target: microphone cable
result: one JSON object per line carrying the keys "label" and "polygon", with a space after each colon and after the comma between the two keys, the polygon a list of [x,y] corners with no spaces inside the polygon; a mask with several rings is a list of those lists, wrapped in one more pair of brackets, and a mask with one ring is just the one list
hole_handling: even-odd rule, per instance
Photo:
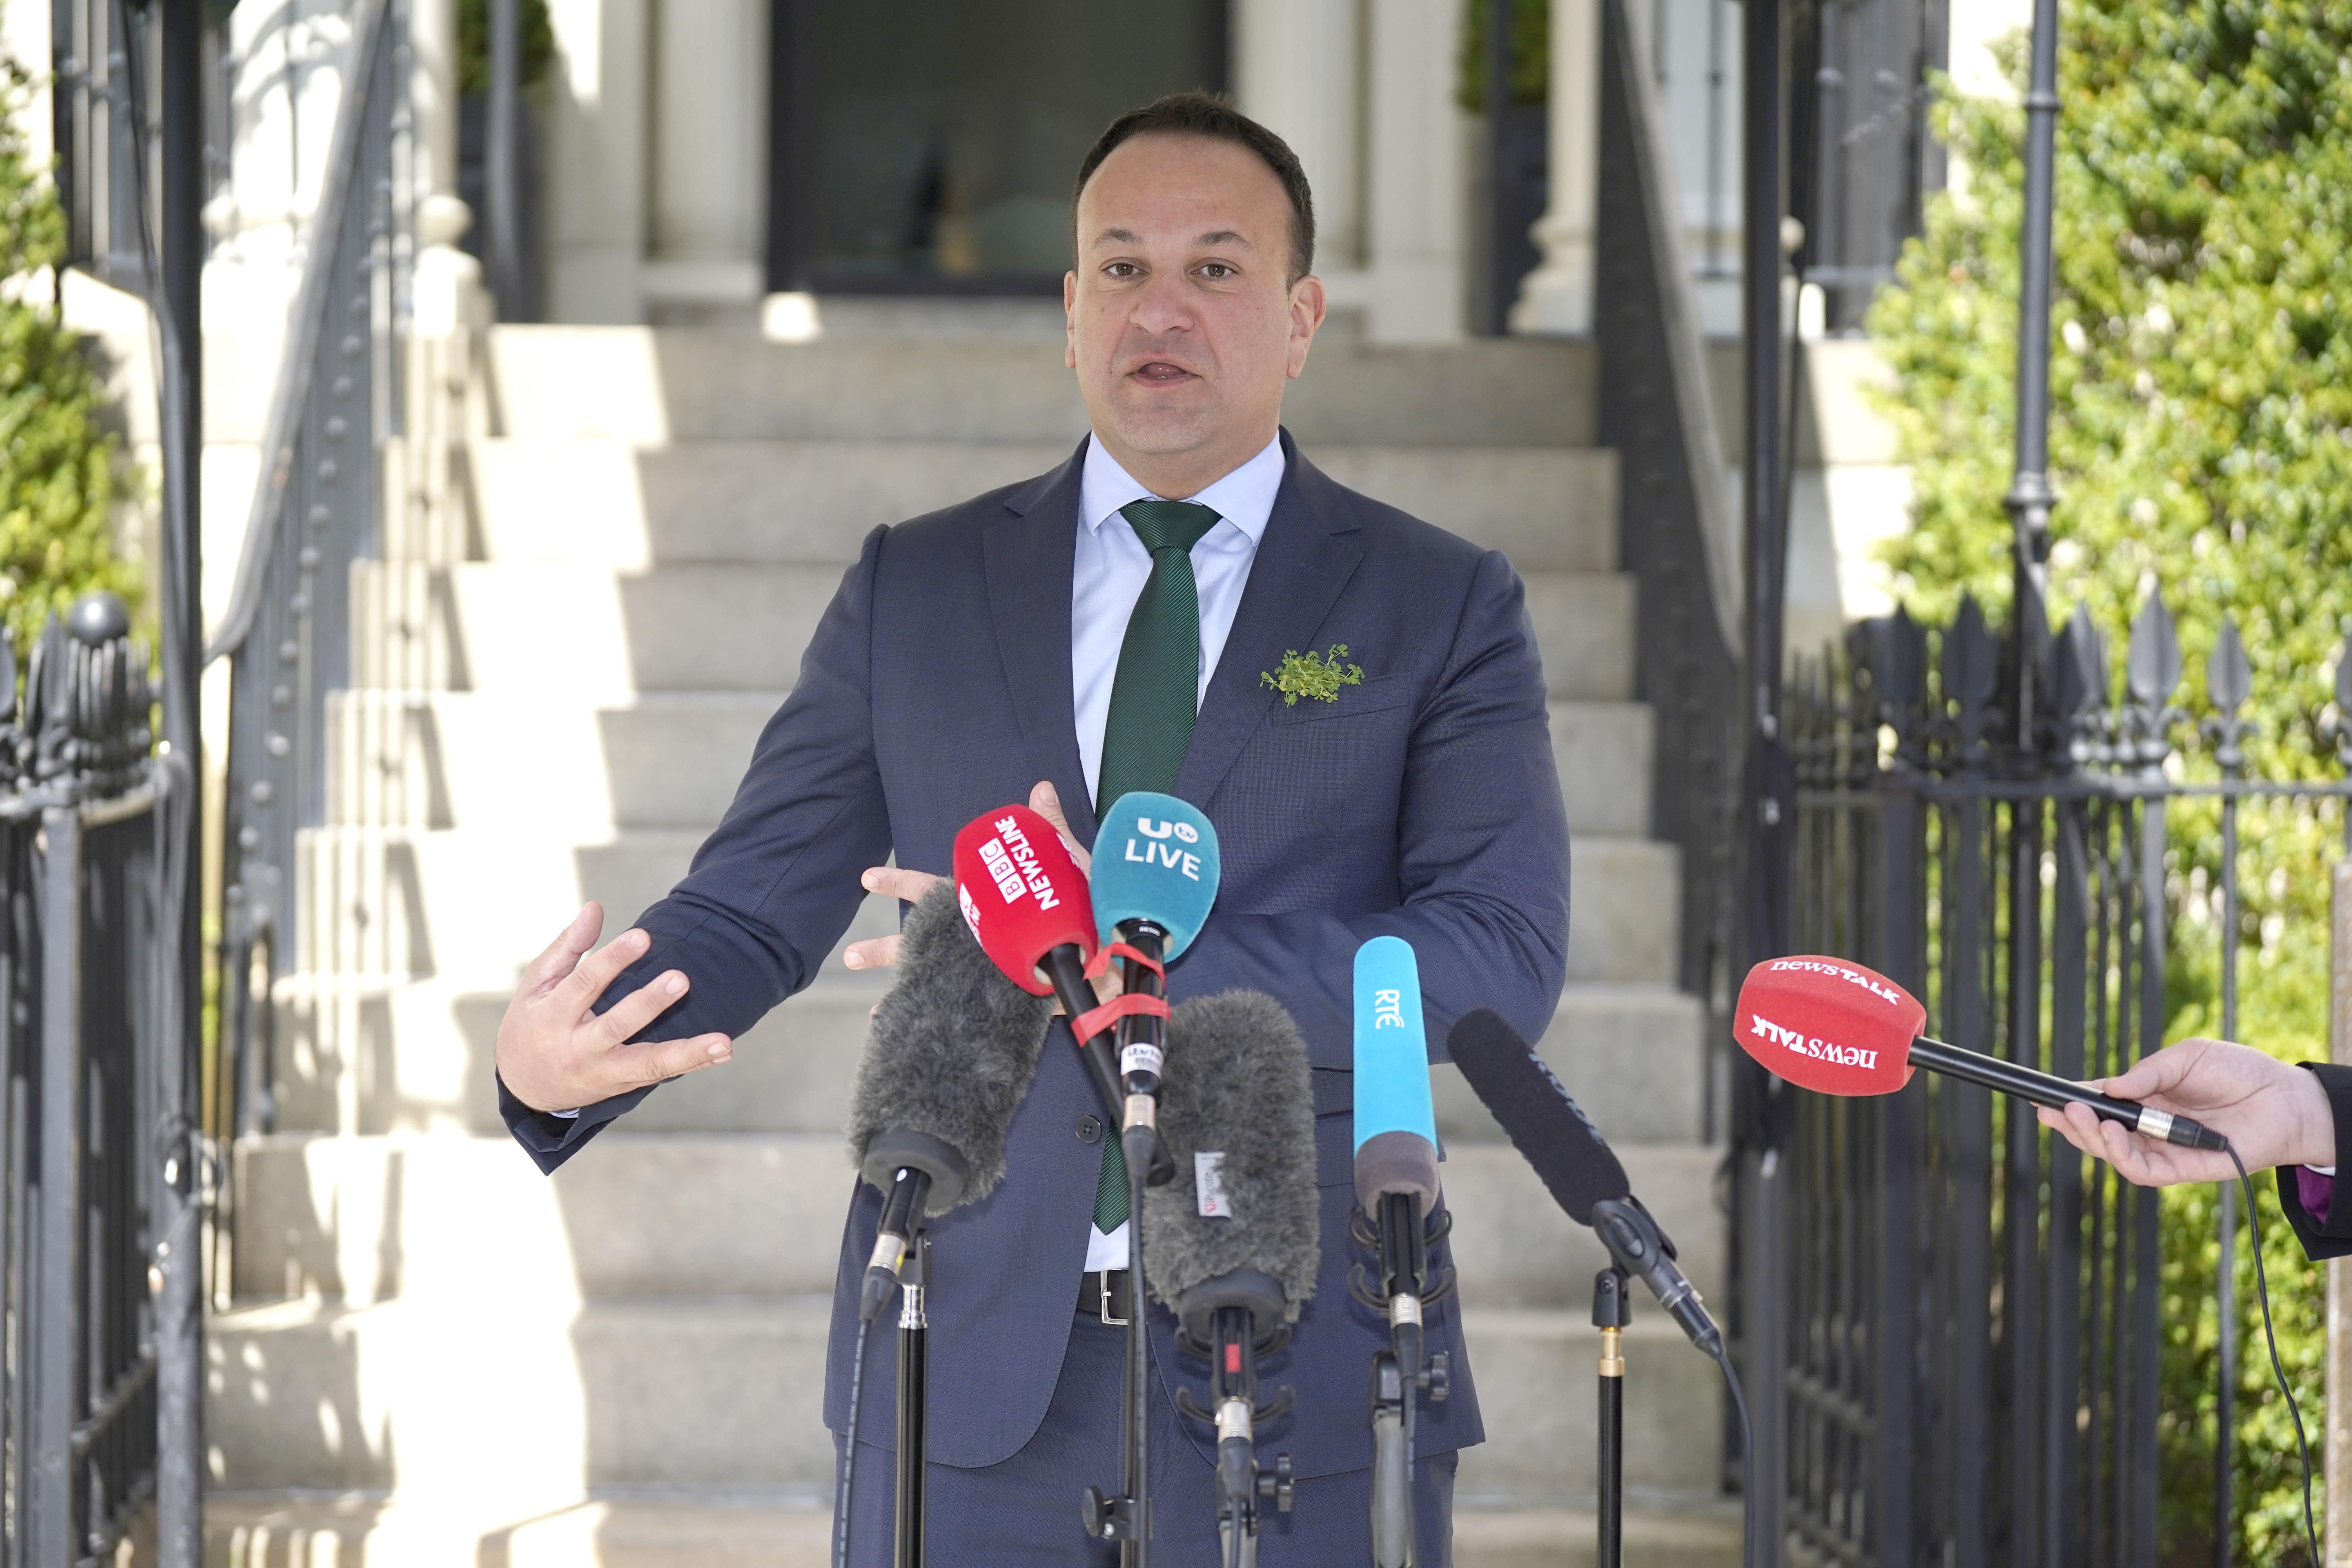
{"label": "microphone cable", "polygon": [[2259,1215],[2247,1171],[2233,1145],[2227,1147],[2245,1199],[2252,1234],[2252,1246],[2258,1292],[2269,1355],[2276,1382],[2288,1405],[2297,1436],[2302,1465],[2304,1513],[2313,1563],[2324,1562],[2317,1542],[2312,1500],[2312,1465],[2306,1432],[2298,1405],[2284,1372],[2276,1344],[2263,1264]]}
{"label": "microphone cable", "polygon": [[842,1466],[836,1489],[836,1519],[835,1531],[835,1568],[847,1568],[849,1518],[861,1400],[863,1365],[871,1321],[861,1317],[856,1334],[849,1394],[849,1405]]}
{"label": "microphone cable", "polygon": [[1748,1568],[1756,1535],[1756,1493],[1753,1466],[1754,1433],[1745,1393],[1727,1344],[1714,1357],[1723,1374],[1739,1421],[1741,1438],[1741,1464],[1743,1509],[1742,1566]]}

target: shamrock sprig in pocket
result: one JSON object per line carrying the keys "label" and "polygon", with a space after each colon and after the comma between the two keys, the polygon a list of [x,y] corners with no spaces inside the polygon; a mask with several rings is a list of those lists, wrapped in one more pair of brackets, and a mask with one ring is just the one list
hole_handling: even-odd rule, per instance
{"label": "shamrock sprig in pocket", "polygon": [[1302,654],[1295,650],[1286,651],[1275,672],[1261,672],[1261,683],[1281,694],[1286,706],[1295,706],[1302,696],[1336,703],[1341,687],[1360,684],[1364,673],[1360,666],[1341,662],[1349,652],[1348,645],[1334,643],[1321,658],[1311,651]]}

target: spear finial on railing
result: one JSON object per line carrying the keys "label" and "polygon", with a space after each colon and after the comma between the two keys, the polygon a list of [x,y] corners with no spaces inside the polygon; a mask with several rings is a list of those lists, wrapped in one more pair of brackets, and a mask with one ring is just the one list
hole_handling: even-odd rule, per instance
{"label": "spear finial on railing", "polygon": [[2084,605],[2079,604],[2062,631],[2050,644],[2044,682],[2047,690],[2050,727],[2055,754],[2063,759],[2067,771],[2077,772],[2090,763],[2103,759],[2099,736],[2108,697],[2105,645]]}
{"label": "spear finial on railing", "polygon": [[2184,714],[2168,700],[2181,679],[2183,660],[2174,619],[2158,593],[2151,593],[2135,619],[2126,663],[2129,700],[2123,713],[2119,761],[2148,772],[2159,771],[2173,749],[2168,732]]}
{"label": "spear finial on railing", "polygon": [[2242,777],[2244,768],[2243,739],[2257,727],[2253,721],[2238,716],[2252,694],[2252,668],[2233,616],[2225,616],[2208,663],[2208,698],[2215,712],[2204,721],[2200,731],[2214,744],[2216,759],[2226,778]]}
{"label": "spear finial on railing", "polygon": [[1959,766],[1969,771],[1982,767],[1990,753],[1985,734],[1995,715],[1991,704],[2000,679],[2000,649],[1972,595],[1964,595],[1958,615],[1943,639],[1942,675],[1945,698],[1956,707]]}

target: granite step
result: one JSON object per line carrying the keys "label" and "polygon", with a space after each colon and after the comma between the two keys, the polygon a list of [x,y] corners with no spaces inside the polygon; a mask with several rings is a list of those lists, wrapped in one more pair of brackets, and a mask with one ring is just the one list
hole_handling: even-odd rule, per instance
{"label": "granite step", "polygon": [[[448,1301],[397,1300],[363,1307],[307,1300],[238,1308],[214,1317],[208,1342],[207,1433],[217,1452],[213,1484],[231,1490],[392,1491],[529,1503],[609,1489],[694,1488],[723,1492],[822,1489],[833,1474],[833,1444],[821,1421],[821,1376],[830,1302],[822,1297],[614,1298],[553,1305],[486,1290]],[[1594,1458],[1591,1404],[1562,1394],[1592,1386],[1599,1340],[1585,1310],[1467,1307],[1463,1317],[1486,1427],[1504,1439],[1465,1453],[1459,1486],[1469,1496],[1543,1507],[1590,1501]],[[1719,1374],[1660,1312],[1638,1305],[1627,1337],[1626,1485],[1648,1499],[1702,1501],[1718,1489],[1721,1441]]]}

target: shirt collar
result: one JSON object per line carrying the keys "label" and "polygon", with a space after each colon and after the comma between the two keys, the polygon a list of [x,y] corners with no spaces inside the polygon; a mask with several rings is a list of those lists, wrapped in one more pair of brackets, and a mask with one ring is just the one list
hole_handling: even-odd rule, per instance
{"label": "shirt collar", "polygon": [[[1187,500],[1211,507],[1246,535],[1254,546],[1262,540],[1286,465],[1278,436],[1254,457]],[[1080,522],[1094,532],[1129,503],[1152,497],[1152,492],[1129,474],[1106,450],[1100,440],[1089,437],[1082,468]]]}

